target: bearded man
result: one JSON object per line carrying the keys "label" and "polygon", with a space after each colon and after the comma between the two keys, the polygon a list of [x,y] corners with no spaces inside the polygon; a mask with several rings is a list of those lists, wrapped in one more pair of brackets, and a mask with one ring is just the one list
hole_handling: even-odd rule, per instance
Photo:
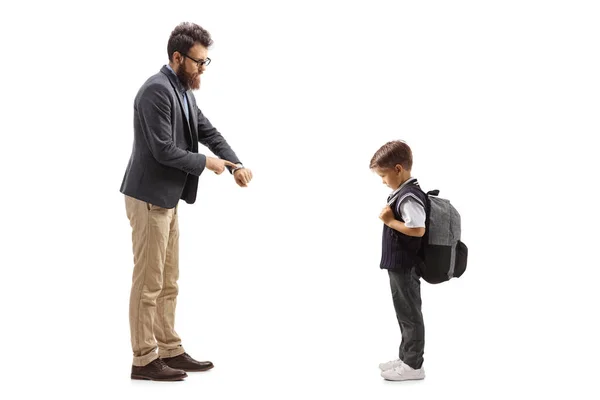
{"label": "bearded man", "polygon": [[[196,361],[186,353],[174,328],[179,273],[178,256],[179,231],[178,226],[178,203],[181,198],[190,205],[195,202],[199,177],[206,168],[220,175],[226,167],[240,187],[246,187],[253,177],[251,171],[246,169],[223,137],[198,108],[192,90],[199,89],[201,77],[210,63],[208,49],[212,43],[210,35],[204,28],[192,23],[182,23],[173,30],[167,45],[169,63],[142,85],[134,101],[134,132],[133,149],[120,190],[125,196],[126,211],[132,230],[134,268],[129,310],[131,341],[133,352],[131,379],[174,381],[187,377],[186,371],[203,371],[213,368],[211,361]],[[208,147],[218,158],[206,156],[199,152],[199,143]]]}

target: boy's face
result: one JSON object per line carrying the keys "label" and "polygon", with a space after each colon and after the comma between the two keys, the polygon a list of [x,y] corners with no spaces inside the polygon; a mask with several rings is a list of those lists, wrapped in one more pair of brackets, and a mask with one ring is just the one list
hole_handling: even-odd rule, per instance
{"label": "boy's face", "polygon": [[396,190],[406,179],[402,176],[406,174],[402,172],[406,170],[399,164],[392,168],[381,168],[377,167],[373,170],[382,178],[383,183],[393,190]]}

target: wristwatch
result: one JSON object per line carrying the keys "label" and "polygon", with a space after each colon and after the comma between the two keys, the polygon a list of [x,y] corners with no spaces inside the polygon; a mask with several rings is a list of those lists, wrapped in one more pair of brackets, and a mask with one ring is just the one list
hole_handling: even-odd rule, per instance
{"label": "wristwatch", "polygon": [[231,171],[232,174],[236,171],[240,169],[243,169],[244,168],[243,164],[239,163],[237,163],[235,169],[234,167]]}

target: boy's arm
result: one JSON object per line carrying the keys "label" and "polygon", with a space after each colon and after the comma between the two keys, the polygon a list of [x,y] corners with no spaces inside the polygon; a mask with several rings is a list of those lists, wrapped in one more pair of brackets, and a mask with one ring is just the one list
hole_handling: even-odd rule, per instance
{"label": "boy's arm", "polygon": [[426,216],[424,207],[418,202],[410,198],[408,198],[401,202],[398,210],[401,214],[406,223],[395,219],[394,214],[390,206],[385,207],[380,217],[385,224],[389,227],[408,236],[417,237],[423,237],[426,231],[425,224]]}
{"label": "boy's arm", "polygon": [[406,227],[405,223],[395,219],[393,219],[385,224],[395,230],[404,234],[408,236],[419,237],[423,237],[425,233],[425,228],[421,227],[415,228]]}

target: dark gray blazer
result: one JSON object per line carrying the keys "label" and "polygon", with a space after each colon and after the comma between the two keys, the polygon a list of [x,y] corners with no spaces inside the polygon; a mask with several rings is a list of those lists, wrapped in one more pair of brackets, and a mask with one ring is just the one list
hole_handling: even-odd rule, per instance
{"label": "dark gray blazer", "polygon": [[198,153],[198,143],[205,145],[218,157],[240,164],[239,159],[223,137],[198,108],[192,91],[188,89],[187,94],[190,111],[190,122],[185,118],[183,97],[184,89],[176,75],[164,65],[160,72],[148,79],[139,90],[134,102],[134,137],[132,153],[120,189],[121,193],[164,208],[175,208],[180,198],[191,204],[195,202],[199,177],[205,168],[206,156]]}

